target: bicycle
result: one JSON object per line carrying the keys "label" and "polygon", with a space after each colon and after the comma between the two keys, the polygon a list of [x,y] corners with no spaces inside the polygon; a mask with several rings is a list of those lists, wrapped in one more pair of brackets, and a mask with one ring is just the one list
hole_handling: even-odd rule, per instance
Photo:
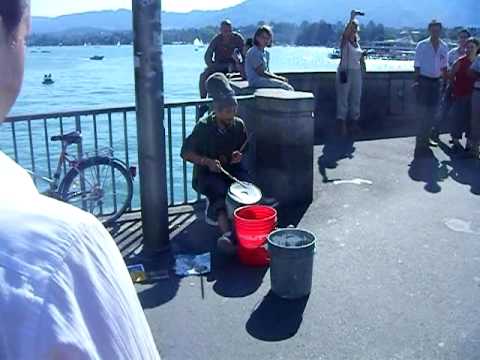
{"label": "bicycle", "polygon": [[[101,220],[104,225],[112,225],[126,210],[130,208],[133,195],[133,180],[136,175],[136,168],[127,166],[123,161],[113,157],[113,151],[107,148],[96,152],[94,156],[88,156],[78,159],[70,156],[67,151],[68,147],[74,144],[78,145],[82,144],[82,136],[79,130],[62,135],[52,136],[50,140],[54,142],[61,141],[62,145],[61,151],[53,178],[39,176],[29,170],[29,172],[33,177],[42,179],[49,184],[49,189],[43,194],[71,204],[89,212]],[[61,179],[62,169],[67,163],[69,168]]]}

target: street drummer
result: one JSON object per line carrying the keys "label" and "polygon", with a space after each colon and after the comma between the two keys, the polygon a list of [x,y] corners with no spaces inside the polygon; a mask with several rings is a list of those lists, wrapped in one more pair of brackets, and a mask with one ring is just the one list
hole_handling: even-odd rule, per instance
{"label": "street drummer", "polygon": [[181,150],[181,155],[184,160],[194,164],[193,175],[193,188],[207,197],[207,205],[205,213],[205,220],[209,225],[218,226],[222,234],[217,242],[217,247],[224,252],[231,254],[235,252],[235,247],[232,236],[231,225],[227,213],[225,200],[232,181],[221,172],[222,168],[238,179],[245,181],[249,180],[248,172],[242,164],[243,156],[248,147],[247,132],[244,122],[236,116],[238,104],[233,91],[224,74],[216,73],[209,77],[206,83],[208,93],[213,100],[213,111],[204,118],[200,120],[191,133],[186,139]]}

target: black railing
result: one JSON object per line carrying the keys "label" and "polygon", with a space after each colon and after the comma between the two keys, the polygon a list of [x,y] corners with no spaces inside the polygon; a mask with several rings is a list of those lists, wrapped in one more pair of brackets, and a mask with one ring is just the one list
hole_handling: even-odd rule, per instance
{"label": "black railing", "polygon": [[[27,115],[10,116],[0,128],[0,149],[9,155],[25,168],[40,176],[51,178],[61,149],[59,143],[52,143],[49,138],[54,135],[67,133],[74,130],[81,131],[83,136],[83,143],[76,146],[76,156],[83,157],[90,153],[106,147],[114,149],[114,156],[125,162],[130,167],[138,165],[136,114],[134,106],[129,106]],[[170,206],[176,205],[191,204],[199,201],[201,197],[191,187],[192,166],[181,159],[180,150],[185,138],[191,131],[198,120],[199,108],[210,103],[209,99],[183,102],[174,102],[165,104],[165,128],[167,139],[167,186]],[[139,184],[137,176],[134,186],[134,197],[132,203],[132,211],[140,208]],[[36,180],[37,185],[41,191],[48,185]],[[239,97],[239,102],[252,97]],[[64,175],[68,169],[65,164],[63,169]]]}

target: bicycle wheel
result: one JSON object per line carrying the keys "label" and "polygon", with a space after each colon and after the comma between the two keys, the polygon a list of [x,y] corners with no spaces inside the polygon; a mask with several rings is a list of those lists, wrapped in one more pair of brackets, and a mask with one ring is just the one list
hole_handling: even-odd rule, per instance
{"label": "bicycle wheel", "polygon": [[133,194],[133,182],[131,174],[123,163],[115,159],[104,157],[93,157],[82,161],[74,168],[67,173],[60,186],[60,193],[64,201],[91,213],[101,220],[105,226],[115,221],[130,207]]}

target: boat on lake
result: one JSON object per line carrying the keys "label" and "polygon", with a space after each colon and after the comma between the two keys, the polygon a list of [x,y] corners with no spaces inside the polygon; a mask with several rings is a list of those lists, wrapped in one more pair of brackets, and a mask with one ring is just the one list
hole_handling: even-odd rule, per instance
{"label": "boat on lake", "polygon": [[45,73],[44,78],[42,82],[43,85],[52,85],[56,82],[52,79],[52,75],[50,74],[46,75]]}
{"label": "boat on lake", "polygon": [[204,47],[205,45],[201,39],[197,38],[193,41],[193,45],[195,46],[195,51],[199,51],[199,49]]}
{"label": "boat on lake", "polygon": [[104,56],[95,55],[95,56],[90,57],[90,60],[100,61],[104,59]]}
{"label": "boat on lake", "polygon": [[341,57],[341,52],[339,48],[335,48],[329,55],[328,53],[328,57],[331,59],[340,59]]}

